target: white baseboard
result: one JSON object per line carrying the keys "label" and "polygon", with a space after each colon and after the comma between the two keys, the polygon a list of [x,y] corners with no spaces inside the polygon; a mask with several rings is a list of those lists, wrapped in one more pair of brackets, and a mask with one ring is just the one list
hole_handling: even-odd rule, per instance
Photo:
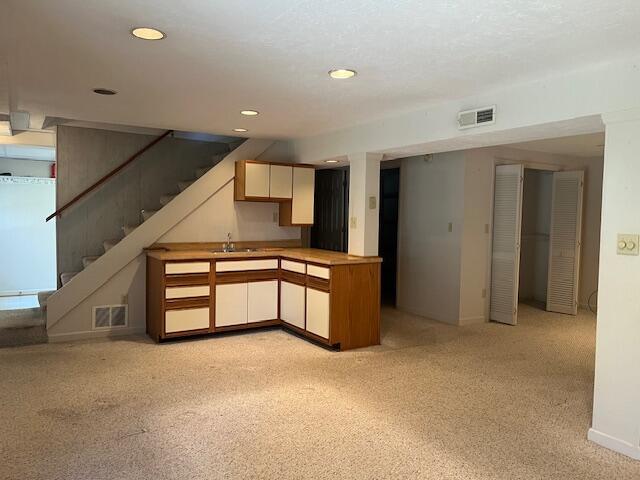
{"label": "white baseboard", "polygon": [[598,431],[591,428],[588,432],[588,439],[593,442],[601,446],[627,456],[636,460],[640,460],[640,446],[637,446],[623,440],[618,439],[604,433]]}
{"label": "white baseboard", "polygon": [[79,332],[54,334],[48,333],[49,343],[54,343],[99,338],[116,337],[145,333],[146,328],[143,326],[141,327],[135,327],[117,328],[110,330],[83,331]]}

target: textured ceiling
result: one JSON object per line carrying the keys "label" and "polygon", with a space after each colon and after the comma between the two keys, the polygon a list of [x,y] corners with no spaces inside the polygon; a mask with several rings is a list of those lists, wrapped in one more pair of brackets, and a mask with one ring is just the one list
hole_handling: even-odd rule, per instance
{"label": "textured ceiling", "polygon": [[519,143],[507,145],[511,147],[526,150],[548,153],[584,157],[602,157],[604,153],[605,133],[594,133],[596,134],[580,135],[556,138]]}
{"label": "textured ceiling", "polygon": [[[640,49],[640,2],[636,0],[348,0],[238,0],[231,2],[204,0],[2,0],[0,43],[4,59],[0,59],[0,95],[9,92],[11,108],[82,120],[227,134],[235,127],[249,128],[248,136],[287,138],[317,134],[412,110],[438,102],[635,53]],[[128,32],[134,25],[152,25],[168,33],[166,39],[157,43],[133,39]],[[341,66],[356,68],[360,75],[349,81],[332,81],[325,72]],[[99,97],[90,91],[97,86],[119,90],[116,97]],[[263,114],[256,118],[242,118],[237,112],[244,108],[256,108]]]}

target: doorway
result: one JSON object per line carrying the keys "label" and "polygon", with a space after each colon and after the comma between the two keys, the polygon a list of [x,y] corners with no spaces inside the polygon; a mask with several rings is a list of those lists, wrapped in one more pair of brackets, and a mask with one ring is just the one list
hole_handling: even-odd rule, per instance
{"label": "doorway", "polygon": [[581,243],[584,171],[547,171],[543,169],[526,169],[521,165],[497,165],[495,172],[493,230],[491,269],[490,319],[502,323],[517,325],[518,301],[525,300],[548,311],[576,315],[578,307],[578,289]]}
{"label": "doorway", "polygon": [[315,175],[314,222],[310,234],[310,247],[341,252],[346,252],[348,248],[348,236],[347,220],[349,188],[349,170],[345,168],[339,169],[327,169],[317,170]]}
{"label": "doorway", "polygon": [[380,174],[379,217],[379,255],[383,260],[381,267],[381,299],[383,304],[395,306],[397,291],[397,262],[398,228],[399,190],[400,167],[385,169],[381,169]]}

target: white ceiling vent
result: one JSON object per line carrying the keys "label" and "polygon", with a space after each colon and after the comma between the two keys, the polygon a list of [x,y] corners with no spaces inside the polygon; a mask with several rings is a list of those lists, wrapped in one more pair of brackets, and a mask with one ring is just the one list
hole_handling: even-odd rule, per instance
{"label": "white ceiling vent", "polygon": [[458,119],[459,129],[466,129],[486,125],[495,124],[495,119],[496,105],[488,107],[485,107],[477,109],[459,112]]}
{"label": "white ceiling vent", "polygon": [[116,328],[126,327],[128,323],[128,305],[111,305],[109,306],[99,306],[93,307],[93,330],[102,330]]}

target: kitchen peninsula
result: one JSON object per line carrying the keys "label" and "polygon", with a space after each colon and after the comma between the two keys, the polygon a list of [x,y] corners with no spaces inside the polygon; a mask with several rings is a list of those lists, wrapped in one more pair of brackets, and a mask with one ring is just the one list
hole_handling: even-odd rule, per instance
{"label": "kitchen peninsula", "polygon": [[380,258],[351,256],[345,253],[305,248],[239,248],[233,251],[223,251],[208,244],[163,244],[160,248],[147,250],[147,333],[157,342],[181,337],[277,326],[321,344],[344,350],[380,344]]}

